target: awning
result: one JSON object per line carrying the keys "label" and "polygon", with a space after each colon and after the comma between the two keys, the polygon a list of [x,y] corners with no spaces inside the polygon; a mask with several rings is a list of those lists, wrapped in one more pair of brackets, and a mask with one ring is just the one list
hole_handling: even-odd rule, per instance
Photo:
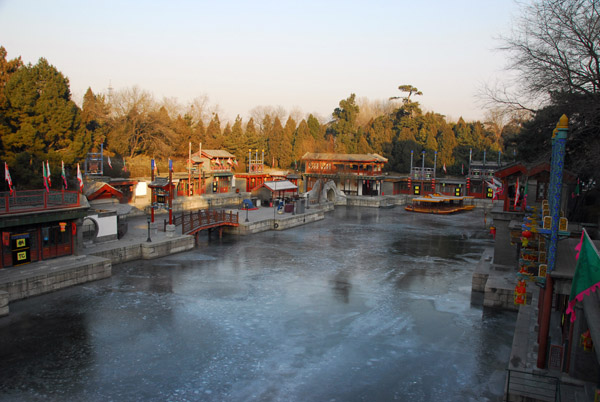
{"label": "awning", "polygon": [[263,185],[272,191],[277,191],[296,190],[299,188],[289,180],[281,180],[279,181],[274,181],[264,182]]}

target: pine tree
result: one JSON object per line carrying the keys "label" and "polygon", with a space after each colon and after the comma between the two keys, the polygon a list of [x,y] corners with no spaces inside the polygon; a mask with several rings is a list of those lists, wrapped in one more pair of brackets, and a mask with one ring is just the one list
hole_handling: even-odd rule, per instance
{"label": "pine tree", "polygon": [[5,116],[9,131],[2,139],[5,151],[10,158],[17,158],[17,154],[27,154],[32,162],[32,170],[38,165],[33,162],[48,160],[54,164],[62,160],[67,164],[73,164],[76,160],[81,160],[90,149],[91,137],[81,126],[81,111],[71,99],[68,79],[45,59],[41,58],[36,65],[28,65],[21,68],[11,75],[5,87],[5,93],[7,105]]}
{"label": "pine tree", "polygon": [[206,146],[203,145],[203,148],[210,149],[221,149],[223,145],[223,138],[221,130],[219,117],[218,114],[214,114],[207,128],[206,133]]}

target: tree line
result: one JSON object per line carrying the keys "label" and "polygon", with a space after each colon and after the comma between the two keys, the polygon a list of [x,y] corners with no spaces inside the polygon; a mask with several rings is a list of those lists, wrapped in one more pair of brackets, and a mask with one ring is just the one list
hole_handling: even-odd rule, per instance
{"label": "tree line", "polygon": [[[171,157],[183,171],[190,142],[195,153],[201,143],[203,149],[224,149],[235,155],[239,163],[238,171],[244,171],[249,149],[265,151],[265,164],[280,169],[301,169],[301,158],[307,152],[354,153],[377,153],[389,159],[386,170],[406,173],[409,169],[411,149],[418,156],[426,150],[426,165],[433,166],[434,151],[438,152],[438,167],[446,166],[449,174],[459,174],[468,161],[469,149],[480,159],[484,150],[494,153],[506,149],[505,137],[519,128],[514,124],[505,124],[499,127],[492,122],[466,122],[461,118],[454,124],[435,112],[423,112],[413,97],[421,93],[409,84],[400,86],[403,95],[384,102],[374,102],[356,98],[355,93],[340,101],[330,120],[322,121],[312,114],[305,117],[288,115],[281,108],[256,107],[246,122],[238,115],[233,122],[221,122],[218,112],[211,111],[206,98],[199,98],[184,108],[173,100],[155,101],[150,93],[135,87],[107,93],[95,93],[89,87],[80,108],[72,99],[68,79],[43,57],[34,65],[24,65],[20,58],[9,60],[5,49],[0,46],[0,158],[9,164],[14,184],[21,188],[39,187],[42,160],[58,167],[62,161],[73,170],[76,163],[84,161],[87,152],[98,152],[102,144],[106,156],[112,156],[113,168],[105,167],[105,172],[113,176],[134,175],[148,175],[150,157],[165,162]],[[128,172],[123,172],[124,165],[130,168]]]}

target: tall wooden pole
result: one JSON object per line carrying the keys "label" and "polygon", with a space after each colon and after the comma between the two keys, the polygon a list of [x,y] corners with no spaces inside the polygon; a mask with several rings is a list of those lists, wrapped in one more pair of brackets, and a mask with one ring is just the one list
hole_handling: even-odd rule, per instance
{"label": "tall wooden pole", "polygon": [[[154,207],[155,209],[154,203],[155,205],[154,194],[154,190],[155,189],[151,188],[151,222],[154,223],[155,219],[155,214]],[[152,159],[151,162],[151,183],[154,182],[155,176],[154,178],[155,163],[156,163],[154,159]]]}
{"label": "tall wooden pole", "polygon": [[169,225],[172,225],[172,202],[173,196],[172,175],[172,161],[173,160],[169,159],[169,197],[168,201],[169,215]]}

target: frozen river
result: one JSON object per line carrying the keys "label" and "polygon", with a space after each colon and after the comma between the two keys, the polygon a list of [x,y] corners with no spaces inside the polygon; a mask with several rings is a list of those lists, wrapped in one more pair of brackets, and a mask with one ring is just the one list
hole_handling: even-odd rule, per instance
{"label": "frozen river", "polygon": [[337,208],[322,221],[282,232],[267,232],[251,236],[207,240],[193,251],[159,259],[114,266],[112,278],[11,304],[11,315],[0,320],[0,400],[13,401],[148,401],[472,401],[501,400],[516,314],[483,310],[471,301],[471,275],[484,247],[490,246],[480,210],[453,216],[410,214],[401,209]]}

